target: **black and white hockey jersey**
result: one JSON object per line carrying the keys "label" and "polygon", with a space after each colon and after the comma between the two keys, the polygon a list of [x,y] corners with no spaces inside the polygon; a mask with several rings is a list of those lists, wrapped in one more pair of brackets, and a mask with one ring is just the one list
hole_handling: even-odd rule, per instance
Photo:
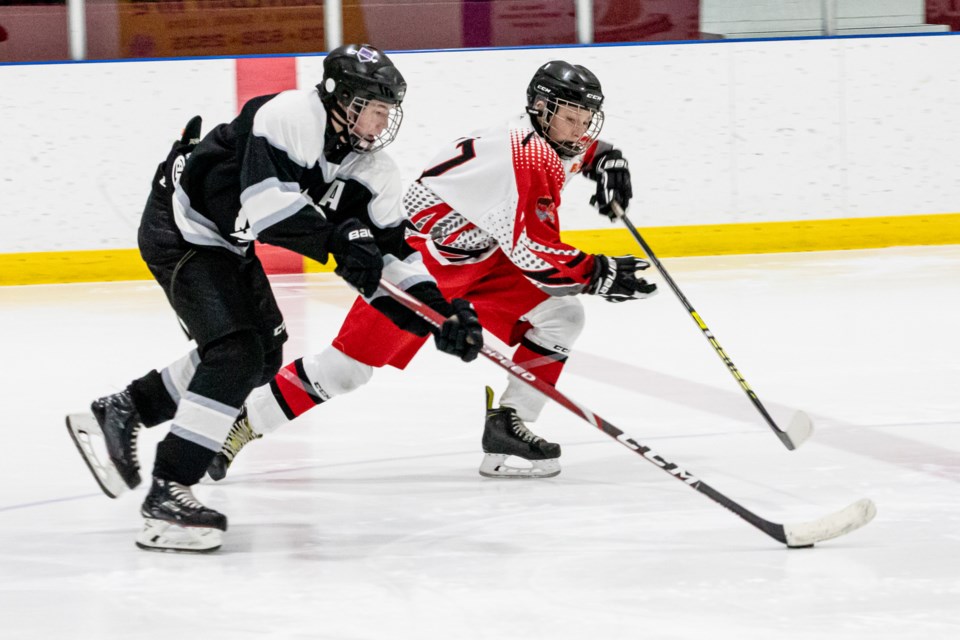
{"label": "black and white hockey jersey", "polygon": [[172,198],[175,224],[187,243],[227,250],[242,258],[253,254],[253,240],[281,246],[322,262],[327,260],[326,241],[333,227],[350,217],[357,218],[371,229],[382,253],[402,261],[414,253],[404,241],[405,215],[401,203],[402,193],[398,167],[385,153],[359,154],[347,150],[331,153],[329,142],[335,134],[327,129],[327,116],[316,90],[293,90],[251,99],[234,120],[210,130],[189,156]]}
{"label": "black and white hockey jersey", "polygon": [[[383,152],[360,154],[336,144],[336,134],[327,125],[327,115],[316,90],[293,90],[251,99],[234,120],[211,130],[191,152],[181,172],[171,173],[175,188],[172,197],[173,222],[185,243],[224,250],[244,259],[254,256],[254,240],[280,246],[324,263],[328,259],[327,240],[334,227],[349,218],[357,218],[370,229],[384,258],[383,277],[446,315],[452,311],[424,266],[420,254],[406,243],[406,230],[411,228],[401,202],[403,194],[397,164]],[[379,293],[370,301],[401,327],[423,335],[427,329],[420,319]]]}

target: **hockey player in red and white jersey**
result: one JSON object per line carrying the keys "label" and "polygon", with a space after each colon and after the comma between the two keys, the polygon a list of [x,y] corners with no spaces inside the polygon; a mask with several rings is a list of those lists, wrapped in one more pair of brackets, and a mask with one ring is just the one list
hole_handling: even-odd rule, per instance
{"label": "hockey player in red and white jersey", "polygon": [[[633,256],[590,255],[561,241],[559,211],[563,187],[579,172],[598,183],[593,202],[608,217],[614,200],[626,209],[632,194],[628,165],[621,152],[597,140],[603,121],[601,86],[595,75],[583,66],[553,60],[536,71],[527,90],[527,112],[510,121],[474,133],[445,147],[407,192],[403,203],[417,232],[409,238],[446,299],[461,298],[471,301],[484,328],[517,349],[512,360],[549,383],[556,383],[585,319],[577,294],[595,294],[614,302],[648,297],[657,287],[636,275],[649,264]],[[270,384],[255,391],[209,471],[213,478],[220,479],[243,445],[327,400],[367,383],[374,368],[389,365],[403,369],[427,339],[404,330],[416,329],[423,336],[422,321],[380,291],[370,299],[357,298],[332,346],[317,355],[301,358],[283,368]],[[538,417],[547,397],[512,377],[495,408],[489,387],[480,474],[487,477],[551,477],[559,474],[560,446],[534,435],[525,425]],[[510,466],[508,456],[529,460],[529,466]]]}

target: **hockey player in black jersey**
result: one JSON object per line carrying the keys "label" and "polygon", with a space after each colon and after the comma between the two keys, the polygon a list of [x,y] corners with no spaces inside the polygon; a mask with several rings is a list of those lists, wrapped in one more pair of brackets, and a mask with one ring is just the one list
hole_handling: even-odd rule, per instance
{"label": "hockey player in black jersey", "polygon": [[[250,390],[271,381],[282,363],[282,346],[287,336],[282,316],[254,247],[254,240],[283,247],[325,263],[331,253],[337,260],[336,273],[366,297],[374,296],[383,275],[451,318],[437,335],[437,347],[467,361],[475,358],[483,341],[473,307],[461,300],[446,301],[406,240],[399,172],[390,157],[378,152],[393,140],[400,126],[406,82],[388,57],[370,45],[348,45],[334,50],[325,58],[323,81],[312,90],[294,90],[251,99],[233,121],[216,127],[200,140],[200,117],[192,119],[167,158],[157,169],[137,237],[141,254],[197,348],[159,372],[155,370],[134,381],[123,391],[93,401],[92,416],[72,415],[66,418],[69,432],[104,492],[111,497],[140,483],[136,443],[139,428],[173,420],[169,434],[158,445],[151,486],[141,509],[146,524],[136,543],[145,549],[207,551],[219,548],[227,517],[199,503],[191,493],[225,440]],[[99,456],[90,437],[103,434],[108,457]]]}

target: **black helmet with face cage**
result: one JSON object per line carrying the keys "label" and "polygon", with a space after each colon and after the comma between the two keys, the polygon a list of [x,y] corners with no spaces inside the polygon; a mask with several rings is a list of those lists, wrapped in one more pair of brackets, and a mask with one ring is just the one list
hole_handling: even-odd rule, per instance
{"label": "black helmet with face cage", "polygon": [[[540,67],[534,75],[527,88],[527,107],[536,128],[547,139],[560,155],[570,157],[582,154],[598,135],[603,123],[602,107],[604,98],[600,82],[592,72],[582,65],[576,65],[563,61],[551,61]],[[551,120],[557,112],[557,108],[564,105],[573,108],[585,109],[592,114],[591,122],[583,137],[578,142],[562,142],[553,140],[547,134]],[[536,106],[542,100],[546,109],[541,109]]]}
{"label": "black helmet with face cage", "polygon": [[325,58],[323,80],[317,87],[321,100],[328,112],[338,112],[351,129],[364,106],[373,99],[390,105],[389,124],[374,142],[364,141],[350,131],[350,144],[356,152],[372,152],[383,148],[395,138],[402,119],[401,104],[405,96],[407,85],[403,77],[388,56],[379,49],[367,44],[348,44],[332,50]]}
{"label": "black helmet with face cage", "polygon": [[386,54],[377,48],[366,44],[348,44],[332,50],[325,58],[323,63],[324,71],[323,80],[318,87],[321,96],[324,100],[335,99],[344,105],[349,105],[354,97],[379,100],[389,104],[399,105],[404,98],[407,86],[403,77]]}

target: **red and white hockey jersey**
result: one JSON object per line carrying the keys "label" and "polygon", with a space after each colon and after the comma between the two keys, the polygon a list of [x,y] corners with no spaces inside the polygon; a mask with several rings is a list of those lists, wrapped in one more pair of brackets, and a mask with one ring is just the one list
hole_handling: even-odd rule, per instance
{"label": "red and white hockey jersey", "polygon": [[405,195],[404,205],[413,224],[420,233],[430,238],[424,247],[442,263],[451,265],[482,262],[499,249],[539,288],[554,296],[580,293],[590,280],[594,265],[594,257],[560,241],[559,209],[562,190],[571,177],[592,159],[597,147],[595,142],[582,157],[562,159],[532,127],[528,114],[524,115],[499,126],[476,132],[453,143],[436,157]]}

